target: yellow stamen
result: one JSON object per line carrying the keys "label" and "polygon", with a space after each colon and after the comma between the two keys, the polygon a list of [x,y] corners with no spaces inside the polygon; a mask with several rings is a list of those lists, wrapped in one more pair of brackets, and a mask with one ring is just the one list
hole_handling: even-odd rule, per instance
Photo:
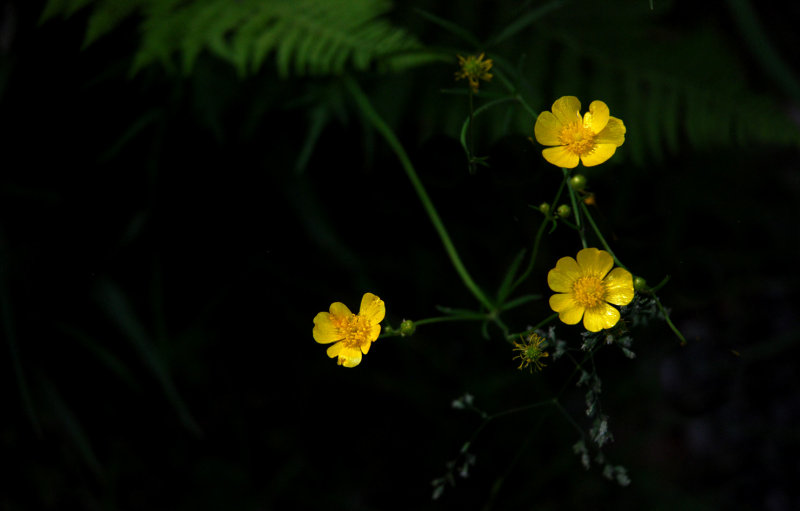
{"label": "yellow stamen", "polygon": [[339,328],[344,332],[345,336],[343,340],[345,346],[352,348],[360,348],[365,342],[369,342],[370,325],[366,318],[360,316],[352,313],[349,317],[339,318]]}
{"label": "yellow stamen", "polygon": [[585,155],[591,152],[594,148],[595,144],[594,139],[596,134],[589,128],[584,126],[582,122],[572,122],[562,128],[559,135],[559,139],[562,145],[566,146],[569,151],[577,155]]}
{"label": "yellow stamen", "polygon": [[582,277],[576,280],[572,287],[572,292],[573,298],[578,304],[587,309],[591,309],[600,305],[605,302],[606,289],[601,279],[591,275]]}

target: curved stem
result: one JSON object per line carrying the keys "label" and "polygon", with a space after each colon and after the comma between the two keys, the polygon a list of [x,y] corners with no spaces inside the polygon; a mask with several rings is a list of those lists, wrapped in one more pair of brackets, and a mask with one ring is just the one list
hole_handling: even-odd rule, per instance
{"label": "curved stem", "polygon": [[625,269],[629,269],[622,263],[621,263],[603,236],[595,222],[592,217],[585,203],[581,202],[581,207],[585,215],[593,230],[599,239],[601,243],[607,252],[611,254],[617,266],[619,266]]}
{"label": "curved stem", "polygon": [[688,342],[679,330],[673,323],[670,318],[657,296],[654,293],[653,296],[657,305],[665,320],[670,328],[680,340],[680,346],[687,346]]}
{"label": "curved stem", "polygon": [[[683,335],[673,323],[670,318],[654,291],[664,285],[669,278],[667,276],[659,285],[652,289],[650,291],[658,307],[670,329],[672,330],[679,339],[682,346],[689,344]],[[581,201],[581,206],[586,217],[593,229],[595,233],[600,240],[606,251],[611,254],[617,266],[628,269],[617,257],[609,246],[593,219],[586,205]]]}
{"label": "curved stem", "polygon": [[[576,223],[583,248],[587,248],[587,244],[585,235],[584,230],[582,226],[581,219],[581,211],[578,206],[575,191],[571,186],[567,186],[569,193],[573,211],[574,211]],[[569,170],[565,168],[561,168],[564,175],[564,181],[566,182],[569,178]]]}
{"label": "curved stem", "polygon": [[525,271],[513,284],[508,292],[508,296],[523,282],[527,279],[533,269],[536,258],[538,254],[539,246],[546,226],[551,220],[550,214],[555,210],[556,204],[560,198],[566,181],[563,179],[555,197],[550,206],[550,212],[545,217],[537,232],[535,239],[532,253]]}
{"label": "curved stem", "polygon": [[447,231],[403,147],[390,128],[373,108],[367,97],[355,81],[350,76],[344,76],[344,83],[369,121],[384,138],[395,153],[415,190],[439,236],[452,263],[465,285],[480,303],[489,310],[493,310],[493,305],[480,288],[472,279],[462,262],[455,247],[452,242]]}
{"label": "curved stem", "polygon": [[535,331],[539,329],[545,325],[551,322],[558,317],[558,313],[554,313],[549,316],[532,327],[523,332],[515,333],[507,335],[507,340],[512,343],[516,339],[521,335],[525,335]]}
{"label": "curved stem", "polygon": [[426,318],[421,320],[413,321],[414,325],[417,326],[442,322],[459,321],[482,321],[487,319],[485,315],[479,316],[443,316],[430,318]]}
{"label": "curved stem", "polygon": [[469,124],[468,128],[469,148],[469,170],[470,174],[474,174],[476,170],[476,165],[473,159],[475,157],[474,146],[474,131],[473,127],[474,121],[474,106],[473,91],[471,87],[469,87]]}

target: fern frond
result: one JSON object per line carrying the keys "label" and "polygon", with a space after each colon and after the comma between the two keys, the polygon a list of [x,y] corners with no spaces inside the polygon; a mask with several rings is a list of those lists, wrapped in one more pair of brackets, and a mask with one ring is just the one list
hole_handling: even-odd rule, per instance
{"label": "fern frond", "polygon": [[[529,98],[544,96],[541,102],[532,102],[532,107],[544,110],[561,95],[576,95],[586,104],[600,98],[610,106],[612,114],[623,119],[628,130],[624,150],[619,151],[619,158],[629,158],[639,166],[662,162],[669,156],[675,156],[688,145],[700,151],[713,151],[736,147],[800,147],[800,129],[776,100],[749,87],[740,58],[729,46],[723,34],[704,28],[681,32],[680,37],[653,37],[647,30],[631,31],[631,27],[643,26],[653,21],[626,4],[625,0],[609,0],[615,7],[597,6],[582,15],[589,19],[576,24],[575,11],[563,14],[562,20],[542,25],[517,43],[520,51],[527,51],[525,70],[518,71],[495,56],[496,67],[512,76],[513,81],[533,83]],[[501,119],[487,116],[482,122],[495,121],[490,128],[494,138],[502,136]],[[589,29],[575,31],[575,24]]]}
{"label": "fern frond", "polygon": [[123,3],[116,0],[50,0],[43,15],[45,19],[59,14],[67,16],[91,3],[94,7],[89,22],[86,39],[88,45],[118,25],[123,19],[135,13],[142,16],[142,40],[133,62],[133,72],[159,61],[170,69],[175,67],[174,57],[179,56],[181,71],[189,73],[201,52],[208,51],[233,64],[242,75],[259,70],[270,55],[274,55],[279,76],[340,74],[349,66],[362,71],[378,64],[380,70],[394,70],[422,64],[438,58],[427,52],[413,35],[381,18],[392,8],[389,0],[350,0],[346,1],[318,0],[129,0]]}

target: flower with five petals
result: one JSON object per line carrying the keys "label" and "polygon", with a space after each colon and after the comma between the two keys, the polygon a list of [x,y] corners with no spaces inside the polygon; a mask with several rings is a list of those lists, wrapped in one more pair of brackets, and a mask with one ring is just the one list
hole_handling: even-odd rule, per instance
{"label": "flower with five petals", "polygon": [[328,312],[319,312],[314,319],[313,337],[317,343],[324,344],[334,343],[327,350],[327,355],[332,358],[337,358],[337,363],[346,367],[355,367],[361,362],[362,354],[367,354],[373,342],[378,338],[381,328],[380,323],[385,317],[385,304],[380,298],[371,293],[365,293],[362,298],[359,313],[354,315],[342,302],[332,303]]}
{"label": "flower with five petals", "polygon": [[624,142],[626,129],[621,119],[610,116],[608,107],[603,101],[593,101],[582,118],[580,113],[581,103],[575,96],[564,96],[555,101],[551,111],[540,112],[534,127],[535,137],[540,144],[550,147],[542,151],[544,158],[551,164],[564,168],[574,168],[581,162],[588,167],[600,164],[609,159]]}
{"label": "flower with five petals", "polygon": [[586,329],[593,332],[611,328],[620,320],[620,312],[611,304],[621,306],[629,304],[634,296],[633,280],[630,272],[620,267],[612,269],[614,260],[608,252],[594,248],[584,248],[577,255],[577,261],[571,257],[563,257],[557,261],[556,267],[550,270],[547,278],[549,287],[558,294],[550,296],[549,303],[553,311],[557,312],[562,322],[572,325],[582,321]]}

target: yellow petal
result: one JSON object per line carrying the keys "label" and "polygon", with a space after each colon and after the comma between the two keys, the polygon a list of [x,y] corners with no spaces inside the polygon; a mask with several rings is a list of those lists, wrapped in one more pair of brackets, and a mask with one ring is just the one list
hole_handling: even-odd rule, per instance
{"label": "yellow petal", "polygon": [[574,282],[581,276],[581,270],[576,261],[571,257],[563,257],[558,260],[556,267],[548,272],[548,284],[551,290],[560,293],[571,293]]}
{"label": "yellow petal", "polygon": [[[374,324],[376,325],[372,325],[368,336],[368,339],[370,343],[375,341],[379,337],[381,329],[381,326],[378,324]],[[366,353],[366,350],[362,352]]]}
{"label": "yellow petal", "polygon": [[[371,340],[370,340],[362,342],[359,347],[361,352],[364,354],[367,354],[374,340],[375,339]],[[380,326],[378,326],[378,329],[380,329]]]}
{"label": "yellow petal", "polygon": [[371,293],[365,293],[362,298],[359,315],[368,319],[372,324],[376,324],[382,321],[385,316],[385,303],[378,297]]}
{"label": "yellow petal", "polygon": [[330,307],[330,311],[331,315],[341,318],[346,318],[351,317],[352,313],[347,306],[340,302],[333,302]]}
{"label": "yellow petal", "polygon": [[610,116],[607,124],[603,130],[596,135],[595,139],[595,143],[600,144],[613,144],[617,147],[621,146],[625,140],[626,129],[623,122],[620,119]]}
{"label": "yellow petal", "polygon": [[564,96],[555,101],[552,107],[552,111],[555,116],[562,125],[567,125],[574,122],[581,122],[580,110],[581,106],[580,102],[576,96]]}
{"label": "yellow petal", "polygon": [[355,367],[360,363],[362,359],[362,355],[361,351],[357,348],[349,347],[343,347],[338,354],[338,358],[337,363],[346,367]]}
{"label": "yellow petal", "polygon": [[539,114],[534,127],[535,139],[541,144],[547,146],[556,146],[561,145],[559,135],[563,126],[553,114],[547,110]]}
{"label": "yellow petal", "polygon": [[[559,311],[558,312],[560,320],[566,324],[572,325],[576,324],[580,322],[581,318],[584,314],[585,309],[581,306],[576,303],[572,302],[572,307]],[[560,295],[554,295],[551,298],[551,304],[552,302],[552,298]]]}
{"label": "yellow petal", "polygon": [[561,294],[555,294],[551,296],[549,300],[549,304],[552,310],[556,312],[561,312],[573,308],[577,305],[573,298],[571,294],[567,293]]}
{"label": "yellow petal", "polygon": [[589,111],[584,116],[584,127],[591,129],[596,134],[600,133],[606,126],[609,120],[609,109],[605,103],[601,101],[594,101],[590,104]]}
{"label": "yellow petal", "polygon": [[568,168],[575,168],[580,161],[578,155],[575,154],[569,151],[563,146],[558,146],[542,150],[543,157],[550,163],[559,167]]}
{"label": "yellow petal", "polygon": [[604,282],[606,289],[606,301],[616,305],[626,305],[630,303],[634,296],[633,280],[630,272],[622,268],[617,267],[613,270],[605,277]]}
{"label": "yellow petal", "polygon": [[596,248],[591,247],[580,250],[577,256],[577,262],[583,274],[590,274],[602,279],[611,269],[614,263],[612,256],[608,252],[600,250]]}
{"label": "yellow petal", "polygon": [[581,155],[580,158],[584,166],[589,167],[598,165],[608,160],[615,152],[617,146],[613,144],[596,144],[589,154]]}
{"label": "yellow petal", "polygon": [[340,340],[344,338],[344,334],[340,332],[339,328],[331,321],[329,312],[320,312],[315,316],[314,321],[313,336],[316,342],[323,344],[325,344]]}
{"label": "yellow petal", "polygon": [[328,348],[327,348],[326,352],[329,357],[332,358],[338,357],[339,353],[344,349],[344,343],[342,342],[336,342],[338,343],[332,345]]}
{"label": "yellow petal", "polygon": [[589,331],[593,332],[597,332],[603,329],[608,329],[613,327],[620,319],[620,314],[617,309],[607,304],[584,311],[585,313],[583,323],[585,328]]}

